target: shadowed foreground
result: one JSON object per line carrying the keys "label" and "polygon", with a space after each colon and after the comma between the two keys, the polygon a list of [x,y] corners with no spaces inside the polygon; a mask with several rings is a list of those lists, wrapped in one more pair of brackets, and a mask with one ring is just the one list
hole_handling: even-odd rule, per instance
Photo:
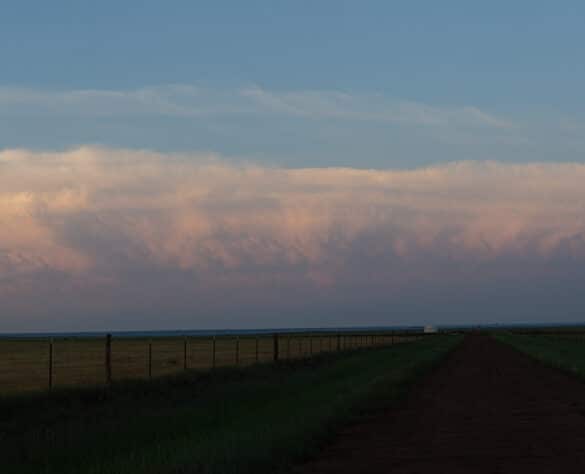
{"label": "shadowed foreground", "polygon": [[109,388],[97,387],[85,390],[63,390],[17,397],[0,397],[0,474],[271,474],[284,472],[295,462],[317,452],[323,441],[356,414],[377,400],[396,397],[423,374],[436,366],[461,339],[448,336],[432,336],[413,342],[363,350],[352,350],[247,367],[223,367],[211,372],[185,371],[176,377],[156,378],[150,381],[114,382]]}
{"label": "shadowed foreground", "polygon": [[417,387],[403,406],[380,413],[347,429],[316,459],[298,469],[298,473],[436,473],[585,473],[585,384],[558,371],[546,367],[514,349],[487,337],[472,336],[467,338],[442,366]]}

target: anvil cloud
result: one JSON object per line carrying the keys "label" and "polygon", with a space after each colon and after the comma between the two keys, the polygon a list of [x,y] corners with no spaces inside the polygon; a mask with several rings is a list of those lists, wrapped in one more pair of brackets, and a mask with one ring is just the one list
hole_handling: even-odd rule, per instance
{"label": "anvil cloud", "polygon": [[230,162],[212,154],[162,154],[153,152],[85,147],[64,152],[0,151],[0,331],[19,330],[255,326],[453,322],[574,319],[585,310],[585,299],[580,288],[585,260],[585,165],[570,163],[505,164],[497,162],[462,162],[411,170],[369,170],[345,168],[288,169]]}

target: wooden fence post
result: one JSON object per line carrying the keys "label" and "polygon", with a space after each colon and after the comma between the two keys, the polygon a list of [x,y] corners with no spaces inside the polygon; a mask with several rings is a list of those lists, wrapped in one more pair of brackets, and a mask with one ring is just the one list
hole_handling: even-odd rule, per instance
{"label": "wooden fence post", "polygon": [[337,337],[337,351],[338,353],[341,349],[341,336],[338,332]]}
{"label": "wooden fence post", "polygon": [[52,390],[53,386],[53,365],[54,345],[53,338],[50,338],[49,343],[49,357],[48,374],[48,378],[49,390]]}
{"label": "wooden fence post", "polygon": [[256,335],[255,342],[255,361],[258,362],[259,360],[259,337],[260,336]]}
{"label": "wooden fence post", "polygon": [[240,336],[236,335],[235,348],[235,363],[237,367],[239,364],[239,355],[240,342],[239,337]]}
{"label": "wooden fence post", "polygon": [[152,378],[152,340],[149,340],[148,349],[148,374],[149,378]]}
{"label": "wooden fence post", "polygon": [[106,334],[105,351],[105,362],[106,380],[106,384],[109,385],[112,383],[112,369],[111,350],[112,338],[111,334]]}
{"label": "wooden fence post", "polygon": [[279,338],[277,333],[273,333],[273,359],[276,363],[279,359]]}
{"label": "wooden fence post", "polygon": [[216,338],[215,334],[212,338],[212,368],[215,368],[216,366]]}

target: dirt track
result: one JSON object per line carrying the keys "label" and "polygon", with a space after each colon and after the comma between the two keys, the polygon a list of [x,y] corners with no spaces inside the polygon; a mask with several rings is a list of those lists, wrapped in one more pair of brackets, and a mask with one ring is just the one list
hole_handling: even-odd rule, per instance
{"label": "dirt track", "polygon": [[489,338],[474,336],[467,338],[439,369],[416,386],[405,405],[377,415],[345,430],[324,450],[319,458],[301,467],[297,472],[306,474],[411,473],[453,474],[466,473],[553,473],[557,474],[585,473],[585,384],[560,372],[545,367],[526,356]]}

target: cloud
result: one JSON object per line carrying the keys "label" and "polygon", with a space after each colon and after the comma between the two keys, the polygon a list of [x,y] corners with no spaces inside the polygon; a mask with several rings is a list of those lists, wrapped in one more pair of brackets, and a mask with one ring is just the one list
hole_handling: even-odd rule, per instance
{"label": "cloud", "polygon": [[364,94],[357,95],[335,91],[323,91],[317,90],[311,91],[277,92],[268,91],[258,87],[242,89],[242,94],[253,99],[262,106],[271,111],[286,114],[305,117],[392,122],[423,126],[454,126],[466,128],[473,127],[512,128],[513,124],[509,121],[491,115],[474,106],[452,107],[438,107],[418,102],[392,99],[379,94],[368,95]]}
{"label": "cloud", "polygon": [[519,162],[541,161],[582,162],[585,145],[582,120],[560,116],[549,111],[517,110],[513,113],[485,109],[477,104],[444,104],[405,99],[387,94],[334,90],[277,90],[256,86],[224,88],[175,84],[120,90],[78,89],[65,90],[20,88],[0,86],[0,141],[6,148],[65,149],[89,143],[118,148],[143,147],[165,151],[210,149],[226,155],[251,157],[257,162],[285,164],[292,167],[341,165],[369,167],[408,167],[460,160],[497,160]]}
{"label": "cloud", "polygon": [[106,116],[162,116],[181,117],[277,115],[321,119],[363,120],[389,122],[431,127],[449,127],[467,128],[474,127],[503,128],[513,127],[510,121],[492,115],[473,106],[433,106],[418,102],[394,99],[378,94],[364,94],[322,90],[270,91],[257,86],[232,89],[213,89],[190,85],[165,85],[138,88],[133,90],[103,90],[87,89],[56,91],[6,87],[0,87],[0,106],[4,115],[44,115],[97,117]]}
{"label": "cloud", "polygon": [[[456,289],[466,296],[484,286],[501,295],[507,293],[502,282],[543,282],[552,275],[562,278],[579,274],[585,260],[585,164],[506,164],[495,162],[462,162],[409,170],[364,170],[348,168],[315,168],[295,169],[231,163],[214,154],[166,154],[144,151],[84,147],[64,152],[1,151],[0,162],[0,299],[14,316],[0,318],[0,329],[21,327],[24,316],[43,311],[69,313],[68,325],[80,318],[86,328],[100,324],[75,315],[173,311],[186,314],[201,311],[216,315],[241,310],[292,311],[300,306],[342,308],[360,304],[399,305],[425,294],[435,302]],[[47,318],[29,323],[48,326]],[[155,318],[149,325],[166,325]]]}

